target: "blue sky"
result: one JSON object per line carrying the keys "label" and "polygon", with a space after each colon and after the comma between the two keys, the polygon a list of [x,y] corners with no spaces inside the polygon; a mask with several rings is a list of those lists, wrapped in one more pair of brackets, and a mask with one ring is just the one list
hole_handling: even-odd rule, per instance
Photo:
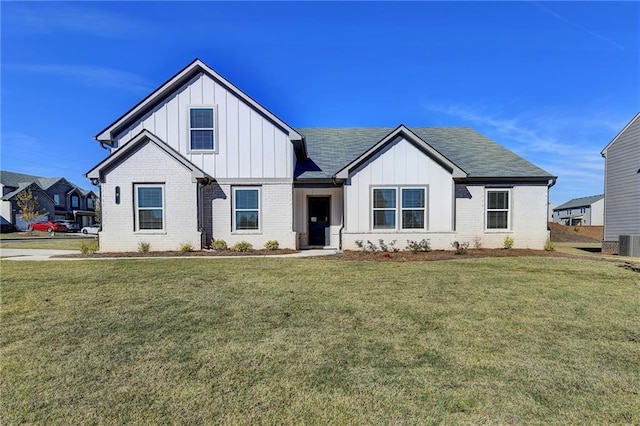
{"label": "blue sky", "polygon": [[550,195],[552,203],[603,192],[603,160],[599,153],[640,109],[640,2],[349,2],[12,2],[2,1],[1,7],[1,169],[45,176],[63,176],[85,188],[92,186],[82,175],[108,154],[92,137],[194,59],[198,57],[293,127],[412,126],[470,126],[559,177]]}

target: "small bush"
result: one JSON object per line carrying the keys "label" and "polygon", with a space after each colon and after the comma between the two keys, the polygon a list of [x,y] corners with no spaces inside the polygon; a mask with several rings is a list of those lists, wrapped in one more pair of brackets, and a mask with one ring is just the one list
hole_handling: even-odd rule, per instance
{"label": "small bush", "polygon": [[81,245],[80,250],[82,254],[94,254],[98,251],[99,247],[99,245],[97,239],[89,243],[85,242],[84,241]]}
{"label": "small bush", "polygon": [[140,242],[138,245],[138,252],[144,254],[148,253],[150,249],[150,243],[146,242]]}
{"label": "small bush", "polygon": [[554,251],[554,245],[549,238],[546,241],[545,245],[544,247],[545,251]]}
{"label": "small bush", "polygon": [[228,249],[228,246],[225,240],[219,239],[215,240],[212,240],[211,246],[214,250],[218,250],[223,251]]}
{"label": "small bush", "polygon": [[379,239],[379,246],[381,251],[386,253],[387,252],[394,252],[394,253],[399,251],[399,248],[395,247],[396,240],[392,240],[391,242],[387,243],[385,243],[383,239]]}
{"label": "small bush", "polygon": [[427,252],[431,250],[430,244],[430,240],[426,239],[424,239],[419,242],[411,240],[407,240],[407,244],[406,249],[409,250],[414,253],[421,252]]}
{"label": "small bush", "polygon": [[452,248],[453,246],[457,255],[462,255],[466,254],[469,244],[468,242],[464,242],[460,243],[458,241],[454,241],[452,244]]}
{"label": "small bush", "polygon": [[279,248],[279,242],[276,240],[269,240],[264,244],[264,248],[268,250],[278,250]]}
{"label": "small bush", "polygon": [[253,247],[251,243],[244,241],[238,241],[240,242],[236,242],[232,247],[231,245],[231,250],[235,252],[247,252],[253,250]]}
{"label": "small bush", "polygon": [[512,249],[514,245],[514,239],[510,236],[506,236],[504,239],[503,244],[504,248],[510,250],[508,249]]}
{"label": "small bush", "polygon": [[356,240],[355,243],[363,252],[376,252],[379,248],[373,243],[369,240],[367,240],[366,244],[361,240]]}
{"label": "small bush", "polygon": [[191,252],[193,251],[193,247],[192,244],[188,243],[182,243],[179,247],[179,251],[183,253]]}
{"label": "small bush", "polygon": [[478,250],[482,248],[482,243],[481,238],[476,236],[475,238],[474,236],[473,243],[474,249]]}

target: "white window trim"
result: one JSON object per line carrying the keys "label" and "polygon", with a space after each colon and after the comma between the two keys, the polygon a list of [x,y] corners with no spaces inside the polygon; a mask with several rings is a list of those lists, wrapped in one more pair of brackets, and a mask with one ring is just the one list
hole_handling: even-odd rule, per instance
{"label": "white window trim", "polygon": [[[429,204],[428,197],[428,185],[424,186],[416,185],[379,185],[370,187],[370,230],[376,232],[404,232],[408,233],[415,232],[423,232],[428,231],[429,227],[428,222],[428,208]],[[424,228],[404,228],[402,225],[402,212],[405,210],[420,210],[415,208],[402,208],[402,189],[421,189],[424,191],[425,205],[423,209],[424,213]],[[374,208],[374,189],[394,189],[396,192],[396,204],[394,208]],[[395,210],[395,228],[374,228],[374,211],[378,210]]]}
{"label": "white window trim", "polygon": [[[134,219],[135,233],[150,234],[166,233],[166,210],[165,187],[165,183],[134,183]],[[138,188],[145,187],[161,188],[162,192],[162,229],[140,229],[139,218],[139,213],[140,209],[138,205]],[[157,207],[151,208],[142,208],[142,210],[155,210]]]}
{"label": "white window trim", "polygon": [[[232,234],[262,234],[262,186],[234,186],[232,192],[232,207],[231,211],[232,215]],[[256,209],[236,209],[236,192],[239,190],[258,190],[258,229],[236,229],[236,211],[253,211]]]}
{"label": "white window trim", "polygon": [[[218,110],[217,105],[213,104],[194,105],[196,104],[187,106],[186,128],[187,152],[190,153],[210,154],[219,152],[218,127]],[[191,128],[191,115],[190,113],[192,109],[209,109],[207,108],[213,109],[213,149],[191,149],[191,130],[210,130],[210,128]]]}
{"label": "white window trim", "polygon": [[[494,233],[500,233],[511,232],[512,222],[512,207],[513,203],[512,192],[511,188],[485,188],[485,205],[484,212],[485,232]],[[489,192],[508,192],[508,209],[488,209],[488,200]],[[507,211],[507,228],[488,228],[488,211]]]}

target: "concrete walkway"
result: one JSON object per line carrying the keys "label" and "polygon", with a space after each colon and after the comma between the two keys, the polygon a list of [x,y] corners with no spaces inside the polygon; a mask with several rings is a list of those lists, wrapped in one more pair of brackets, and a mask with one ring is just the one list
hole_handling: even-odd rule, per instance
{"label": "concrete walkway", "polygon": [[62,261],[94,260],[137,259],[222,259],[253,258],[261,257],[266,258],[295,258],[321,256],[332,255],[338,252],[334,249],[326,249],[304,250],[297,253],[274,255],[257,255],[235,256],[168,256],[158,257],[154,256],[126,257],[107,257],[85,258],[52,258],[52,256],[70,254],[79,254],[78,250],[61,250],[39,249],[8,249],[0,248],[0,260],[23,261],[49,261],[53,260]]}

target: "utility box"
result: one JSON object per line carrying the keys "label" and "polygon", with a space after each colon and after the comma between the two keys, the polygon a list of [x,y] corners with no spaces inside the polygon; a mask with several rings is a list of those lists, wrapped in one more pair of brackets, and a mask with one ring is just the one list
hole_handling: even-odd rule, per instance
{"label": "utility box", "polygon": [[640,236],[619,235],[618,246],[618,255],[623,256],[640,257]]}

